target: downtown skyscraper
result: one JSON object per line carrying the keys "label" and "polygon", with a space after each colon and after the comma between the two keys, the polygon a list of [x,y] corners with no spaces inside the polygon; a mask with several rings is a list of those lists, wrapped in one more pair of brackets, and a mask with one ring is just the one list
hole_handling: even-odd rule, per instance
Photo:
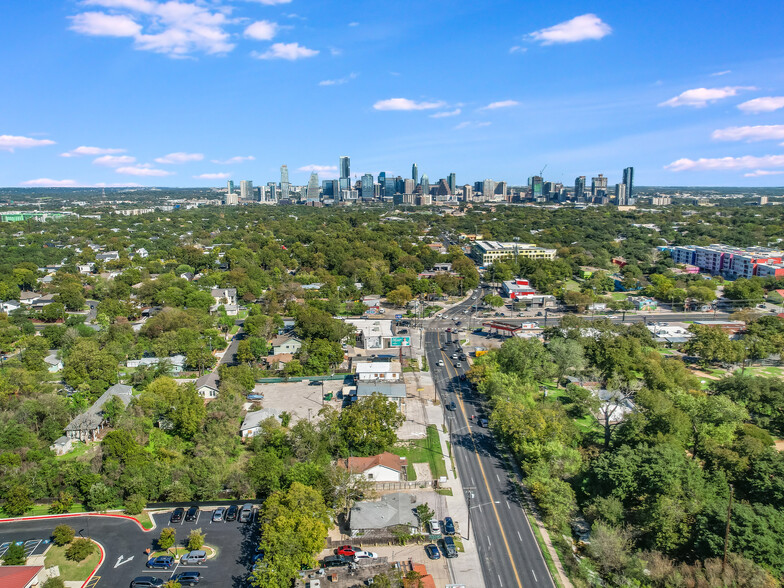
{"label": "downtown skyscraper", "polygon": [[350,156],[341,156],[339,159],[339,163],[340,179],[346,179],[350,178]]}
{"label": "downtown skyscraper", "polygon": [[280,191],[281,192],[280,197],[282,199],[288,199],[289,197],[290,190],[289,175],[287,165],[283,164],[280,171],[281,172]]}
{"label": "downtown skyscraper", "polygon": [[415,185],[419,183],[418,165],[415,162],[412,166],[412,178],[414,181]]}
{"label": "downtown skyscraper", "polygon": [[628,167],[623,170],[623,179],[622,183],[626,185],[626,197],[629,201],[633,201],[634,195],[633,187],[634,179],[634,167]]}

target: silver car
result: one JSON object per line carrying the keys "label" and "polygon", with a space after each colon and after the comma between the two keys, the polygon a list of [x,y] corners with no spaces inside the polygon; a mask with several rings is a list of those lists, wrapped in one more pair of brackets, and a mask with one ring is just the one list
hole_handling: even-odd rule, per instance
{"label": "silver car", "polygon": [[212,522],[222,522],[224,521],[225,511],[226,511],[225,507],[217,507],[213,513],[212,520]]}

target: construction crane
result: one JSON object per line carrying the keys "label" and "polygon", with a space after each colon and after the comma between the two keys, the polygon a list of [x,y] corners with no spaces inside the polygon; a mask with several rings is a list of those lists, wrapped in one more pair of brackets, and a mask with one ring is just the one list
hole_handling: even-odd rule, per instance
{"label": "construction crane", "polygon": [[543,178],[543,173],[547,167],[548,164],[545,164],[543,168],[541,170],[539,174],[539,176]]}

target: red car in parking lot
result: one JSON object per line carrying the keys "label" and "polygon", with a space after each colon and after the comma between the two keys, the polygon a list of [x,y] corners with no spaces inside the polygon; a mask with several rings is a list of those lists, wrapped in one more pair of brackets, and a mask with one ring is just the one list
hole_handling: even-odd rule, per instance
{"label": "red car in parking lot", "polygon": [[340,555],[350,557],[354,556],[357,550],[350,545],[344,545],[339,547],[337,551],[337,555]]}

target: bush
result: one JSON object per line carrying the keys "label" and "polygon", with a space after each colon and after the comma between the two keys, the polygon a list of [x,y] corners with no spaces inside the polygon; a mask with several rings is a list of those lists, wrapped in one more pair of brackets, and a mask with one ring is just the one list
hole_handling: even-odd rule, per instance
{"label": "bush", "polygon": [[199,529],[194,529],[190,532],[187,545],[189,550],[198,550],[202,548],[204,544],[205,540],[205,534]]}
{"label": "bush", "polygon": [[131,515],[138,515],[146,508],[147,500],[143,495],[137,494],[133,494],[126,498],[124,505],[125,513]]}
{"label": "bush", "polygon": [[72,494],[65,492],[60,492],[57,499],[49,506],[49,512],[53,514],[61,514],[68,513],[72,507],[74,500]]}
{"label": "bush", "polygon": [[63,579],[59,577],[51,577],[43,584],[42,588],[65,588],[65,585]]}
{"label": "bush", "polygon": [[72,561],[78,562],[82,561],[91,555],[95,551],[96,545],[89,539],[85,538],[81,538],[73,541],[67,549],[65,554],[66,558]]}
{"label": "bush", "polygon": [[56,526],[53,532],[53,539],[55,544],[59,546],[65,545],[69,543],[73,540],[75,535],[75,530],[71,527],[65,524]]}
{"label": "bush", "polygon": [[12,542],[3,557],[3,565],[24,565],[26,561],[25,551],[23,546]]}

